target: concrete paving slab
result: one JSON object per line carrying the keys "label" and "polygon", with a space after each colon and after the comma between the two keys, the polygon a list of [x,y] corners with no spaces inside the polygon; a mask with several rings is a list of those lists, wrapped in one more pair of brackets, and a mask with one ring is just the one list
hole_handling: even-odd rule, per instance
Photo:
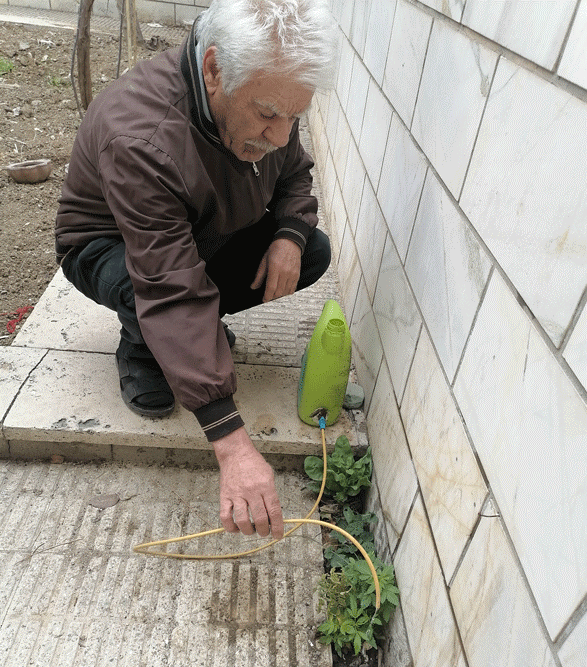
{"label": "concrete paving slab", "polygon": [[[108,446],[119,445],[147,447],[166,447],[176,449],[211,449],[193,414],[178,406],[170,417],[156,420],[142,417],[129,410],[121,400],[118,389],[118,379],[113,355],[49,349],[21,386],[3,421],[4,438],[10,443],[11,450],[29,458],[48,453],[46,447],[38,449],[35,444],[77,443],[86,446]],[[297,415],[297,389],[299,370],[291,368],[236,364],[238,388],[235,400],[255,444],[262,453],[303,455],[320,452],[321,440],[319,430],[302,422]],[[353,440],[354,427],[348,415],[344,410],[337,423],[328,429],[329,443],[342,434]],[[87,460],[88,451],[79,449],[82,460]],[[72,456],[72,449],[67,448],[62,455]],[[58,447],[52,447],[51,453],[62,454]],[[104,450],[100,448],[98,456],[102,457]]]}
{"label": "concrete paving slab", "polygon": [[9,409],[24,382],[41,360],[46,352],[45,350],[25,349],[14,348],[7,346],[0,348],[2,352],[0,358],[0,421]]}
{"label": "concrete paving slab", "polygon": [[106,353],[114,353],[120,340],[120,325],[115,313],[93,302],[78,291],[65,277],[60,268],[53,278],[12,343],[13,347],[35,348]]}
{"label": "concrete paving slab", "polygon": [[[0,460],[0,666],[42,665],[46,667],[132,666],[217,667],[330,667],[330,650],[315,642],[314,631],[321,618],[317,611],[315,587],[323,571],[320,527],[304,525],[295,535],[272,548],[238,560],[188,561],[149,557],[132,552],[132,546],[140,542],[191,533],[217,526],[217,473],[167,467],[120,464],[48,464]],[[286,518],[304,517],[313,503],[301,476],[289,472],[276,479]],[[225,534],[170,546],[171,551],[187,553],[232,553],[264,542]],[[100,494],[117,494],[120,502],[102,511],[87,502]]]}
{"label": "concrete paving slab", "polygon": [[0,458],[9,457],[9,445],[4,434],[3,423],[4,416],[6,415],[24,383],[29,375],[41,360],[46,351],[42,350],[15,349],[8,347],[3,347],[0,356]]}

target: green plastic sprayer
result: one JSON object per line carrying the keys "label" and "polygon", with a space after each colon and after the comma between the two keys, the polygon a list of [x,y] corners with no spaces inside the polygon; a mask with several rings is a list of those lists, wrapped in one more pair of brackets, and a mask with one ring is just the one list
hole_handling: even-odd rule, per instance
{"label": "green plastic sprayer", "polygon": [[326,415],[326,426],[332,425],[337,419],[342,409],[349,375],[351,356],[351,335],[342,310],[336,301],[328,300],[325,304],[302,358],[301,369],[298,391],[298,413],[301,420],[310,425],[318,426],[320,417]]}

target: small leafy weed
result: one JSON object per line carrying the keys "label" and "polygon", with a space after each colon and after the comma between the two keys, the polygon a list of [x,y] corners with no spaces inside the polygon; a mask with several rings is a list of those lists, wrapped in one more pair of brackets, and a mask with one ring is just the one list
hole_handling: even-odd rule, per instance
{"label": "small leafy weed", "polygon": [[69,79],[61,76],[54,75],[49,77],[49,85],[53,87],[63,87],[69,85]]}
{"label": "small leafy weed", "polygon": [[6,59],[2,57],[0,57],[0,75],[3,75],[12,71],[14,67],[14,65],[11,61]]}
{"label": "small leafy weed", "polygon": [[367,562],[363,559],[350,559],[342,569],[338,570],[334,568],[322,577],[318,587],[319,601],[319,610],[326,608],[326,620],[318,627],[319,641],[325,644],[331,644],[339,656],[345,651],[352,650],[357,656],[365,644],[367,648],[375,648],[383,635],[384,625],[389,621],[392,612],[398,604],[399,591],[396,586],[393,566],[384,564],[381,560],[370,554],[378,576],[380,586],[381,602],[379,610],[375,609],[376,597],[374,581]]}
{"label": "small leafy weed", "polygon": [[[368,512],[363,514],[356,513],[349,507],[343,507],[343,517],[339,519],[336,523],[339,527],[351,534],[363,547],[368,552],[375,552],[374,537],[370,527],[377,522],[377,516],[373,513]],[[343,535],[333,530],[330,534],[331,538],[337,541],[338,544],[331,545],[326,548],[324,552],[325,559],[331,567],[340,568],[345,566],[350,559],[361,558],[358,548]]]}
{"label": "small leafy weed", "polygon": [[[344,503],[351,497],[357,496],[362,489],[371,487],[372,461],[370,447],[362,458],[355,460],[348,438],[341,435],[336,441],[333,452],[327,456],[327,472],[325,490],[325,494],[333,498],[340,503]],[[307,456],[304,462],[305,471],[312,481],[307,485],[311,490],[318,493],[321,485],[323,474],[323,460],[315,456]]]}

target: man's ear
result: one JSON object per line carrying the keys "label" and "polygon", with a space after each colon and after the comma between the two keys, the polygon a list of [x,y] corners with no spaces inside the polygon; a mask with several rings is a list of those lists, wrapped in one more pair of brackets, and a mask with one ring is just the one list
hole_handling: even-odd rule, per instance
{"label": "man's ear", "polygon": [[217,48],[214,46],[210,46],[204,54],[202,66],[203,68],[203,77],[206,88],[209,95],[213,95],[221,85],[221,74],[216,61]]}

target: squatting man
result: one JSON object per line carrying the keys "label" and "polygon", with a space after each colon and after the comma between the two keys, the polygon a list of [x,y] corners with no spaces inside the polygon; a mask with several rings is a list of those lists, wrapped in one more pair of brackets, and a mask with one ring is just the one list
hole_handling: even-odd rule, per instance
{"label": "squatting man", "polygon": [[87,297],[117,312],[122,329],[116,356],[122,399],[131,410],[146,417],[162,417],[174,411],[175,397],[194,414],[214,448],[220,467],[220,519],[226,531],[283,537],[283,517],[271,467],[253,445],[235,405],[236,377],[230,349],[235,336],[220,318],[307,288],[322,276],[330,263],[330,243],[317,226],[317,200],[311,195],[313,163],[299,142],[299,120],[309,107],[315,90],[331,84],[335,62],[335,34],[330,13],[322,0],[214,0],[198,19],[181,46],[139,63],[95,98],[89,107],[77,134],[56,217],[56,256],[68,280]]}

